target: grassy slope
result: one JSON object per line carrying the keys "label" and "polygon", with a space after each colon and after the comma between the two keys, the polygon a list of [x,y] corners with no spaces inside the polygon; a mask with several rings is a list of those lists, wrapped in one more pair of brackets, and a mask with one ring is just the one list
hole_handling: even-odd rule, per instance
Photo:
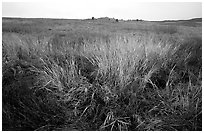
{"label": "grassy slope", "polygon": [[8,19],[4,18],[2,26],[3,31],[2,40],[2,65],[3,77],[2,85],[3,101],[2,118],[3,130],[144,130],[202,130],[202,100],[201,75],[202,67],[201,55],[202,48],[201,27],[191,27],[176,25],[165,25],[154,22],[119,22],[95,20],[59,20],[37,19]]}

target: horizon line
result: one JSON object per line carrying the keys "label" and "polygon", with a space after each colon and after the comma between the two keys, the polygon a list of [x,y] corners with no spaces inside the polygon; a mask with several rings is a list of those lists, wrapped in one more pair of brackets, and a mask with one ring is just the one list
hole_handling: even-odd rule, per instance
{"label": "horizon line", "polygon": [[[82,19],[78,18],[59,18],[45,17],[26,17],[12,16],[2,16],[2,18],[15,18],[24,19],[22,18],[29,19],[61,19],[66,20],[64,19],[69,20],[83,20],[92,19],[92,17],[94,17],[94,19],[107,18],[112,19],[116,19],[118,18],[110,17],[105,16],[107,17],[103,17],[95,18],[94,16],[90,17],[91,18],[83,18],[85,19],[81,18]],[[146,21],[174,21],[185,20],[189,20],[199,18],[203,19],[201,18],[203,17],[192,17],[194,18],[182,19],[170,19],[156,20],[145,20],[137,18],[133,19],[118,19],[119,20],[129,21],[128,20],[130,21],[133,20],[131,21],[135,20]]]}

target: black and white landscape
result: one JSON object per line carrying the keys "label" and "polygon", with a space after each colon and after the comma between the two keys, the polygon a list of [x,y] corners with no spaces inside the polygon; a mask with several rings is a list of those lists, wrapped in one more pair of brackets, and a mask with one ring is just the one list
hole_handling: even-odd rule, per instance
{"label": "black and white landscape", "polygon": [[2,130],[7,131],[86,131],[202,131],[202,17],[172,20],[171,18],[158,21],[139,18],[129,19],[101,16],[102,17],[92,16],[86,19],[52,18],[32,18],[32,16],[25,18],[21,17],[4,16],[7,12],[3,10],[2,27]]}

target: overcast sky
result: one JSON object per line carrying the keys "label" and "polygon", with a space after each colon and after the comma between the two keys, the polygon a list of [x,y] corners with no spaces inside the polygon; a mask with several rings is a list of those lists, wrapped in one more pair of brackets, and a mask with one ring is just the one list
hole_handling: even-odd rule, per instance
{"label": "overcast sky", "polygon": [[191,2],[154,2],[138,3],[133,0],[122,0],[124,1],[119,0],[115,1],[107,0],[73,0],[66,2],[58,2],[53,3],[53,2],[24,2],[2,2],[2,17],[13,17],[46,18],[57,18],[80,19],[84,19],[93,17],[97,18],[102,17],[106,17],[122,19],[132,19],[155,20],[168,20],[183,19],[187,19],[199,17],[202,17],[202,3],[200,2],[195,3]]}

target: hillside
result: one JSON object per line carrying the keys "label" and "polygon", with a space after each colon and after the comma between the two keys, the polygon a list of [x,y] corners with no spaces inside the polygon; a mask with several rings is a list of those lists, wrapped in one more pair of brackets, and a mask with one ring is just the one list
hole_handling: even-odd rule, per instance
{"label": "hillside", "polygon": [[194,19],[182,20],[168,20],[160,21],[166,24],[179,25],[188,26],[193,27],[202,26],[202,18],[192,18]]}
{"label": "hillside", "polygon": [[199,19],[171,22],[167,21],[163,22],[137,21],[124,21],[106,18],[82,20],[69,19],[15,18],[2,18],[2,130],[5,131],[202,131],[202,25]]}

